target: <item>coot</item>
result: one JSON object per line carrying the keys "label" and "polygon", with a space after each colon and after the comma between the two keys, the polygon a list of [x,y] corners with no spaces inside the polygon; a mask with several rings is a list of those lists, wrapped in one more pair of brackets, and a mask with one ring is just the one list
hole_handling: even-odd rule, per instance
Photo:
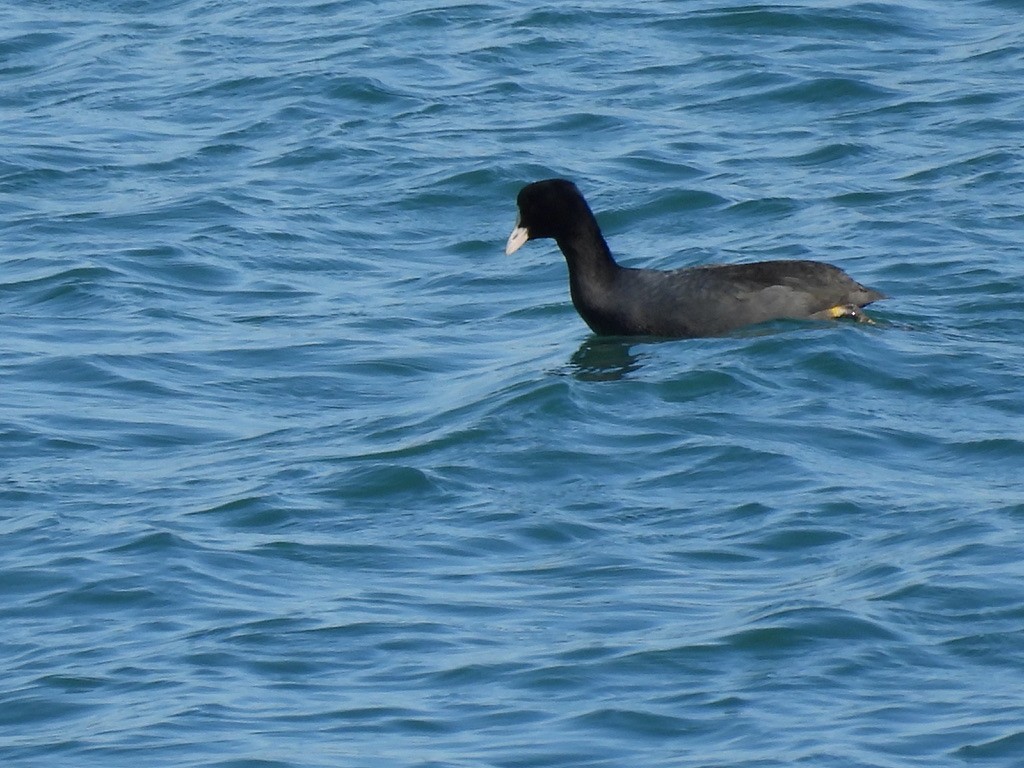
{"label": "coot", "polygon": [[614,260],[592,212],[576,185],[562,178],[534,182],[522,188],[517,198],[518,218],[505,250],[511,255],[530,239],[554,238],[567,261],[572,302],[587,325],[598,335],[636,335],[683,338],[721,335],[741,327],[778,319],[830,319],[846,317],[870,323],[860,308],[886,296],[859,284],[834,265],[806,260],[780,260],[730,265],[709,265],[670,271],[620,267]]}

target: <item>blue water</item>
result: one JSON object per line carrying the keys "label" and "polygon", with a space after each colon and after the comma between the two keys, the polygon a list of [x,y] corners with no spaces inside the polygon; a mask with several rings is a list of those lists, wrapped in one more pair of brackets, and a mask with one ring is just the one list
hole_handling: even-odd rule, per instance
{"label": "blue water", "polygon": [[[535,4],[516,2],[33,2],[0,4],[0,532],[0,765],[101,767],[562,766],[891,768],[1024,765],[1024,88],[1024,18],[1016,1],[732,4],[712,0]],[[564,261],[548,240],[502,256],[521,184],[553,175],[572,177],[586,193],[622,263],[657,267],[789,257],[826,259],[894,298],[871,308],[877,324],[780,323],[713,339],[653,343],[594,338],[569,304]]]}

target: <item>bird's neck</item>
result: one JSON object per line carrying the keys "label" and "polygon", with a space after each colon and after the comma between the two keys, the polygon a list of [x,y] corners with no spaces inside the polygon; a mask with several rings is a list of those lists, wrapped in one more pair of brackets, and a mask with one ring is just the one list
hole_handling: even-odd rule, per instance
{"label": "bird's neck", "polygon": [[581,281],[586,284],[604,284],[611,281],[620,269],[614,259],[608,246],[595,222],[587,222],[571,232],[555,239],[568,264],[571,282]]}

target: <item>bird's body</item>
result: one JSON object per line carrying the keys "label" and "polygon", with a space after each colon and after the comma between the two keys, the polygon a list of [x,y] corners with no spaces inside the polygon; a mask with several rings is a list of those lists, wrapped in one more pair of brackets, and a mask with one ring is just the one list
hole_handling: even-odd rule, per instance
{"label": "bird's body", "polygon": [[573,304],[593,331],[605,335],[643,335],[677,337],[715,336],[745,326],[773,320],[810,318],[825,319],[855,313],[853,309],[880,298],[877,293],[858,284],[835,266],[812,261],[771,261],[748,264],[703,266],[667,272],[645,269],[618,268],[603,280],[570,280]]}
{"label": "bird's body", "polygon": [[519,219],[505,250],[511,254],[529,239],[554,237],[568,263],[571,300],[582,318],[595,333],[603,335],[639,335],[683,338],[721,335],[741,327],[778,319],[828,319],[845,316],[865,319],[859,308],[886,296],[859,284],[837,267],[825,263],[803,260],[766,261],[744,264],[702,266],[671,271],[620,267],[615,261],[584,198],[572,182],[556,179],[528,184],[518,195]]}

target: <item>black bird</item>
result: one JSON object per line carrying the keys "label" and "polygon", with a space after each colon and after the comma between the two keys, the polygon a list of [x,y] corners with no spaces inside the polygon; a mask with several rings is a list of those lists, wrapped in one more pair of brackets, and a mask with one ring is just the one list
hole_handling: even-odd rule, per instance
{"label": "black bird", "polygon": [[615,261],[586,200],[572,181],[552,179],[527,184],[517,195],[518,218],[505,250],[510,255],[531,239],[554,238],[567,261],[572,302],[587,325],[598,335],[635,335],[686,338],[721,335],[741,327],[778,319],[831,319],[845,317],[871,323],[860,308],[887,296],[860,284],[834,265],[806,260],[779,260],[742,264],[701,266],[671,271],[620,267]]}

